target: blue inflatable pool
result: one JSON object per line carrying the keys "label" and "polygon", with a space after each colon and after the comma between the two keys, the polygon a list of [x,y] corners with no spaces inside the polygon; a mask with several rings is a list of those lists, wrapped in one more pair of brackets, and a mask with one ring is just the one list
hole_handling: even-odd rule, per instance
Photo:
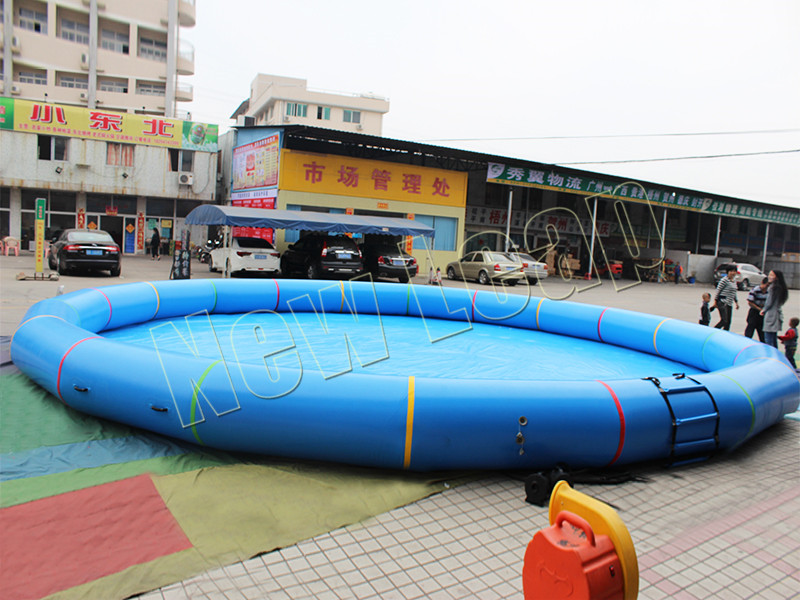
{"label": "blue inflatable pool", "polygon": [[30,309],[12,339],[11,358],[29,377],[77,410],[199,444],[228,450],[421,471],[466,468],[541,469],[564,463],[573,468],[609,466],[656,459],[691,460],[736,447],[798,408],[800,380],[777,349],[722,330],[630,311],[489,291],[380,283],[282,280],[190,280],[127,284],[83,290],[39,302]]}

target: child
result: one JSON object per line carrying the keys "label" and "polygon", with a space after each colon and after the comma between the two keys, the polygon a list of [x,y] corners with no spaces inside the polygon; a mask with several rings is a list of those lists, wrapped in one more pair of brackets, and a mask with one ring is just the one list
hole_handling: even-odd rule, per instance
{"label": "child", "polygon": [[699,321],[700,325],[709,325],[710,321],[710,315],[711,311],[713,311],[715,307],[709,308],[709,304],[711,297],[709,293],[702,293],[702,299],[703,301],[701,305],[701,317]]}
{"label": "child", "polygon": [[785,355],[789,361],[793,368],[797,369],[794,357],[798,344],[798,333],[797,328],[800,321],[797,317],[794,317],[789,320],[789,328],[783,336],[778,336],[778,338],[785,346]]}

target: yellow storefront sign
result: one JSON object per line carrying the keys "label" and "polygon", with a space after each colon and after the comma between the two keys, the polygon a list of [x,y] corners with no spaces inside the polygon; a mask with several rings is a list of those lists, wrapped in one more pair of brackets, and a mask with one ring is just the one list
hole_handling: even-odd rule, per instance
{"label": "yellow storefront sign", "polygon": [[344,156],[309,153],[284,149],[281,152],[279,189],[286,190],[420,203],[456,207],[465,207],[466,203],[467,173],[402,164],[354,158]]}
{"label": "yellow storefront sign", "polygon": [[73,137],[112,142],[149,145],[172,148],[181,148],[207,152],[217,152],[218,126],[157,116],[125,113],[16,99],[0,98],[0,113],[3,117],[0,121],[0,128],[29,133]]}

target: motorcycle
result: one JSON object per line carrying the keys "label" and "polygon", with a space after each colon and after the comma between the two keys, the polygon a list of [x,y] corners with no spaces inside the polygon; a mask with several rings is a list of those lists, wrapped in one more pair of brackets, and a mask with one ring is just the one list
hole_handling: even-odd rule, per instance
{"label": "motorcycle", "polygon": [[196,246],[195,250],[196,252],[196,256],[200,263],[204,264],[208,264],[211,258],[211,251],[221,246],[222,240],[218,238],[214,240],[208,239],[203,246]]}

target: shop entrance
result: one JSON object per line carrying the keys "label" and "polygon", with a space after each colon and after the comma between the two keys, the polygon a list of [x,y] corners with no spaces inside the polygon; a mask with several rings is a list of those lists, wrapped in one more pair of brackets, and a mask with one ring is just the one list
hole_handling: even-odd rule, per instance
{"label": "shop entrance", "polygon": [[125,251],[125,247],[123,243],[124,237],[124,221],[129,221],[133,222],[134,218],[126,218],[119,216],[114,216],[94,214],[88,214],[86,218],[87,228],[91,230],[103,230],[109,233],[116,243]]}

